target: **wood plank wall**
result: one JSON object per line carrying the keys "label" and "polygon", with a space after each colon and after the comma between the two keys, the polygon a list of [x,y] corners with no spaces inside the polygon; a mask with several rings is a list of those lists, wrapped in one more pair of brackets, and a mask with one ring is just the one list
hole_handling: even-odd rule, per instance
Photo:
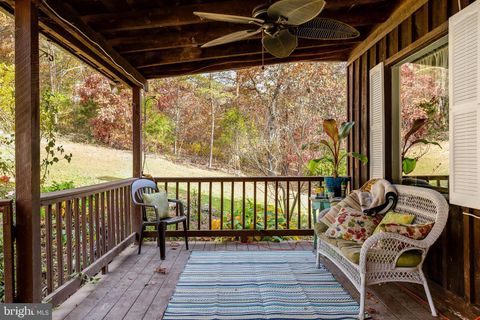
{"label": "wood plank wall", "polygon": [[[348,119],[356,123],[352,134],[348,142],[350,151],[354,151],[368,154],[369,148],[369,82],[368,71],[382,61],[387,65],[385,74],[386,90],[386,101],[391,101],[391,81],[388,67],[396,63],[429,43],[446,34],[448,18],[459,11],[458,0],[430,0],[412,15],[402,21],[390,32],[376,43],[372,43],[371,47],[357,59],[348,64]],[[450,216],[447,228],[441,238],[432,248],[424,268],[430,279],[437,283],[444,289],[462,298],[465,302],[480,305],[480,219],[461,214],[466,211],[480,217],[480,212],[451,205]],[[358,188],[369,179],[369,166],[363,166],[356,160],[351,160],[349,164],[349,173],[352,178],[352,187]],[[390,119],[391,111],[390,103],[386,104],[386,119]],[[474,0],[461,0],[462,9]],[[386,130],[386,141],[390,141],[392,135]],[[391,163],[391,156],[386,155],[386,164]],[[391,168],[387,167],[387,177],[391,176]],[[390,127],[387,120],[386,128]]]}

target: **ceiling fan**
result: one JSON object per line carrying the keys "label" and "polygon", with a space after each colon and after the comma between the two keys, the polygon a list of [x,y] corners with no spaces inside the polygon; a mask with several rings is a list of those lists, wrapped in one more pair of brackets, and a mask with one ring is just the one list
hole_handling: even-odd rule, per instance
{"label": "ceiling fan", "polygon": [[246,39],[261,34],[263,47],[271,54],[276,57],[281,58],[288,57],[298,45],[298,38],[304,38],[322,40],[331,40],[352,39],[358,37],[360,34],[356,29],[349,25],[333,19],[317,17],[323,9],[325,5],[325,0],[281,0],[269,6],[265,4],[257,7],[253,10],[252,17],[248,17],[214,13],[200,12],[192,12],[202,19],[225,22],[256,25],[260,28],[234,32],[208,42],[200,47],[205,48],[229,43]]}

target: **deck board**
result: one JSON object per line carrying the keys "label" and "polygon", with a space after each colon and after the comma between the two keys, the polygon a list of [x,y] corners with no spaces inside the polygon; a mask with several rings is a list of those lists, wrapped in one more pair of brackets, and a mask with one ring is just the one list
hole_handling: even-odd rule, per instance
{"label": "deck board", "polygon": [[[83,319],[119,319],[140,320],[161,319],[170,298],[174,291],[177,281],[187,262],[191,251],[218,251],[227,250],[231,251],[300,250],[312,250],[312,241],[300,241],[266,242],[245,243],[232,241],[224,242],[202,241],[190,241],[190,251],[186,251],[184,242],[174,242],[167,244],[167,258],[164,262],[159,259],[159,251],[155,242],[148,242],[144,244],[141,255],[137,255],[136,246],[131,246],[111,263],[109,274],[101,275],[98,283],[87,284],[54,311],[54,319],[66,319],[70,320]],[[367,297],[367,309],[371,314],[373,319],[397,320],[404,319],[432,319],[427,305],[413,298],[401,290],[394,284],[369,286]],[[359,294],[343,274],[329,261],[323,262],[358,302]],[[158,267],[166,268],[166,274],[155,272]]]}

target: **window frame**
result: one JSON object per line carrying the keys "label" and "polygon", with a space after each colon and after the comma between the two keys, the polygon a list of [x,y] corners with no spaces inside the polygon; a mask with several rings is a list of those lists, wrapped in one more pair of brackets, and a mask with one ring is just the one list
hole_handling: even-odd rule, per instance
{"label": "window frame", "polygon": [[415,61],[423,56],[436,49],[448,44],[448,34],[447,34],[414,52],[390,67],[391,75],[391,109],[392,115],[391,130],[392,140],[391,138],[392,150],[392,180],[396,183],[401,184],[403,178],[401,154],[401,118],[400,95],[400,68],[403,64]]}

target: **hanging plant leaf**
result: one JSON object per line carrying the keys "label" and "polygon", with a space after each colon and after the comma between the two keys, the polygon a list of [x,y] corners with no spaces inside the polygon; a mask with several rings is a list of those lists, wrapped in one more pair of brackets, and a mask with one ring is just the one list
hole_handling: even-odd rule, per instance
{"label": "hanging plant leaf", "polygon": [[402,162],[402,170],[404,174],[409,174],[414,171],[414,170],[416,166],[417,160],[412,158],[404,158]]}

